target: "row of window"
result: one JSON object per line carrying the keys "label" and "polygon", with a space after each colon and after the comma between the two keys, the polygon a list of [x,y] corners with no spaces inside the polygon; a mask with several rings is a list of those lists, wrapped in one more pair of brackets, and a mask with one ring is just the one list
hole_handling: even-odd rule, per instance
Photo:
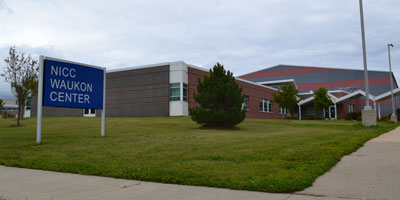
{"label": "row of window", "polygon": [[[182,90],[183,94],[183,98],[182,96],[183,101],[187,101],[188,97],[188,87],[186,83],[171,83],[170,86],[170,101],[180,101],[181,99],[181,86],[183,86]],[[272,112],[272,101],[267,99],[262,99],[261,97],[260,102],[260,111],[263,112]],[[243,101],[242,105],[242,109],[244,110],[248,110],[249,106],[249,96],[245,95],[244,101]],[[279,113],[282,114],[287,114],[287,110],[288,109],[279,107]]]}

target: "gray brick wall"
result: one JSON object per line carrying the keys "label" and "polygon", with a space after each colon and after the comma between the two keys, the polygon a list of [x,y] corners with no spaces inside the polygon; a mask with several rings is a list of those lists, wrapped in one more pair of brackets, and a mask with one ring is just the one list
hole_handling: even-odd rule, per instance
{"label": "gray brick wall", "polygon": [[[108,72],[106,78],[106,116],[121,117],[139,117],[162,116],[169,116],[169,66],[167,65],[153,67],[112,72]],[[67,108],[43,107],[43,116],[83,116],[83,109]],[[37,99],[35,96],[32,101],[32,111],[31,116],[37,116]],[[101,111],[96,111],[96,116],[100,116]]]}

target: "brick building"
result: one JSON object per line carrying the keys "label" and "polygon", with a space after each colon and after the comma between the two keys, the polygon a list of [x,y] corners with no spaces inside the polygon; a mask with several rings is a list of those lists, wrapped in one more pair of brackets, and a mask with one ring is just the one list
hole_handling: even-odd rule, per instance
{"label": "brick building", "polygon": [[[287,111],[274,102],[272,94],[284,83],[291,82],[300,90],[298,97],[302,99],[292,114],[301,119],[310,119],[323,117],[333,119],[343,119],[349,112],[360,112],[365,103],[363,71],[359,70],[340,69],[283,65],[273,67],[240,76],[236,78],[237,83],[243,88],[243,93],[246,97],[242,108],[247,109],[246,118],[282,118]],[[115,117],[140,117],[163,116],[188,116],[190,107],[198,106],[193,97],[197,89],[198,79],[208,75],[210,71],[180,61],[176,62],[164,63],[128,68],[112,70],[107,70],[106,81],[106,116]],[[371,104],[376,107],[379,113],[383,115],[391,113],[391,99],[387,97],[387,93],[390,89],[390,73],[381,71],[369,71],[370,80]],[[43,116],[99,116],[100,112],[89,109],[59,108],[52,107],[43,107]],[[312,104],[313,96],[312,90],[316,90],[321,87],[328,89],[333,105],[323,110],[315,110]],[[36,116],[36,99],[34,96],[32,107],[32,116]],[[397,88],[397,84],[394,80],[394,88]],[[378,95],[384,95],[377,98]]]}
{"label": "brick building", "polygon": [[[293,82],[299,90],[299,97],[303,99],[299,104],[300,109],[295,112],[304,118],[318,118],[320,117],[336,119],[343,119],[345,115],[351,112],[360,112],[365,105],[364,70],[329,68],[302,66],[286,65],[278,65],[240,76],[238,77],[256,83],[270,86],[278,88],[285,82]],[[392,113],[391,100],[387,96],[377,98],[378,95],[381,95],[390,91],[390,77],[393,76],[393,88],[398,88],[394,75],[386,71],[382,71],[368,70],[369,79],[370,105],[377,110],[379,116]],[[313,106],[312,101],[312,91],[322,87],[327,89],[334,103],[331,107],[322,111],[316,111]],[[396,96],[395,107],[398,108],[399,98]]]}
{"label": "brick building", "polygon": [[[107,70],[106,81],[106,116],[115,117],[140,117],[163,116],[189,116],[188,108],[197,106],[193,96],[197,89],[198,79],[208,75],[209,71],[180,61],[180,62],[163,63],[123,69],[111,70]],[[243,92],[246,96],[246,100],[243,106],[247,110],[246,117],[253,118],[279,118],[283,116],[277,104],[273,102],[272,93],[276,91],[277,89],[237,78],[237,83],[243,88]],[[43,107],[43,116],[99,116],[100,112],[89,109],[63,108],[50,107]],[[37,98],[33,97],[32,116],[36,116],[37,108]]]}

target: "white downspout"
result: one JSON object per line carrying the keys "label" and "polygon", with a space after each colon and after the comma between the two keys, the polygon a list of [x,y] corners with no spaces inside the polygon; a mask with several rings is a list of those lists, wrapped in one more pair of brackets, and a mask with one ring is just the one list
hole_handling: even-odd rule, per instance
{"label": "white downspout", "polygon": [[381,109],[380,102],[378,102],[378,103],[378,118],[381,119],[381,112],[380,107]]}
{"label": "white downspout", "polygon": [[298,104],[299,108],[299,120],[303,120],[301,118],[301,106],[302,105]]}
{"label": "white downspout", "polygon": [[337,120],[338,112],[337,114],[337,109],[336,102],[334,102],[335,112],[335,120]]}

